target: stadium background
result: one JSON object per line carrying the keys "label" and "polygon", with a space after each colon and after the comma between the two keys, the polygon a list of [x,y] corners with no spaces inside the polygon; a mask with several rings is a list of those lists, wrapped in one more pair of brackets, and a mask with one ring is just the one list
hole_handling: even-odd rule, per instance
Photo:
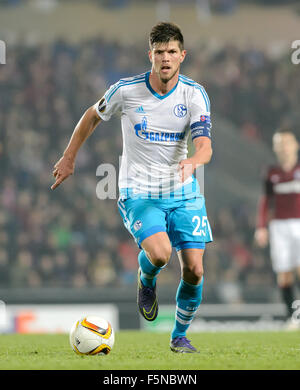
{"label": "stadium background", "polygon": [[[296,1],[245,1],[223,0],[206,1],[182,0],[171,1],[97,0],[90,1],[62,0],[1,0],[0,5],[0,39],[6,43],[6,65],[0,65],[0,299],[0,329],[7,332],[52,331],[61,327],[52,317],[58,317],[58,307],[64,321],[93,306],[114,319],[117,327],[129,329],[143,326],[136,309],[137,248],[123,225],[114,200],[99,200],[96,195],[97,178],[96,170],[100,163],[112,163],[117,169],[122,146],[118,117],[100,125],[78,154],[75,174],[53,193],[50,188],[53,182],[52,167],[62,153],[75,126],[85,109],[99,99],[110,84],[115,83],[119,78],[141,73],[150,68],[147,56],[148,34],[153,24],[160,20],[170,20],[180,25],[184,34],[188,55],[181,72],[201,83],[209,94],[212,106],[214,156],[205,170],[205,192],[208,214],[214,234],[214,243],[208,246],[205,256],[205,286],[203,303],[194,329],[213,328],[216,320],[227,321],[253,320],[255,324],[283,318],[284,313],[271,268],[268,249],[258,249],[253,240],[257,202],[262,188],[261,178],[265,167],[274,160],[271,148],[272,133],[280,126],[290,126],[299,135],[300,67],[291,62],[291,43],[299,38],[300,8]],[[180,274],[177,259],[173,255],[168,267],[159,277],[159,299],[162,306],[160,327],[168,327],[173,315],[174,299]],[[55,321],[48,329],[44,319]],[[69,308],[76,311],[68,316]]]}

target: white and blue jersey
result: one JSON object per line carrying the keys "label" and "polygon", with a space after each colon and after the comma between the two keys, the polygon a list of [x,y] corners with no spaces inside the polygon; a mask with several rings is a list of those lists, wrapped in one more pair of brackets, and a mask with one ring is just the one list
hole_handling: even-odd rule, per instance
{"label": "white and blue jersey", "polygon": [[178,163],[187,157],[188,150],[187,143],[190,132],[193,138],[202,136],[211,137],[210,104],[206,91],[203,87],[187,77],[180,75],[178,82],[172,90],[162,96],[154,91],[149,82],[150,71],[137,76],[123,79],[111,86],[102,99],[95,106],[100,118],[106,121],[115,113],[119,111],[121,115],[121,120],[123,140],[123,151],[119,176],[119,185],[120,193],[123,199],[130,194],[149,194],[154,195],[171,193],[192,182],[193,178],[189,178],[183,183],[179,180]]}
{"label": "white and blue jersey", "polygon": [[144,239],[158,232],[167,232],[173,247],[179,250],[186,248],[204,248],[206,242],[212,241],[211,229],[206,214],[205,201],[201,193],[197,180],[192,176],[182,183],[179,176],[178,165],[180,161],[187,158],[188,150],[187,142],[190,132],[192,139],[203,136],[211,138],[210,102],[206,92],[203,87],[187,77],[180,75],[177,83],[172,90],[162,96],[155,92],[150,85],[149,79],[150,71],[134,77],[123,79],[111,86],[100,101],[96,103],[95,107],[100,118],[106,121],[116,112],[120,112],[123,138],[123,151],[119,177],[119,184],[120,196],[118,204],[120,213],[126,227],[134,237],[139,247]]}

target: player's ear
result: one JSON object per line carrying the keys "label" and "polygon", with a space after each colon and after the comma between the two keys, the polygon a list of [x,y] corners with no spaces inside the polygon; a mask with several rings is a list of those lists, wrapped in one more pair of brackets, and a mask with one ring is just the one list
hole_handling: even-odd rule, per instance
{"label": "player's ear", "polygon": [[180,62],[182,63],[184,60],[186,56],[186,52],[187,54],[186,50],[182,50],[181,53],[181,58]]}
{"label": "player's ear", "polygon": [[148,52],[149,59],[152,64],[152,52],[150,49]]}

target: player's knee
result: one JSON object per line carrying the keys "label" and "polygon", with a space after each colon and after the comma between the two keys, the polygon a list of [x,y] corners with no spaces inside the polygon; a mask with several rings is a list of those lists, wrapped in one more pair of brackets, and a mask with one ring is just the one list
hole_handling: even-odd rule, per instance
{"label": "player's knee", "polygon": [[201,281],[204,274],[203,266],[198,264],[196,265],[188,266],[184,267],[183,272],[183,279],[188,282],[192,284],[199,284]]}
{"label": "player's knee", "polygon": [[277,274],[277,283],[280,288],[287,288],[293,285],[294,281],[292,272],[281,272]]}
{"label": "player's knee", "polygon": [[288,288],[294,286],[292,285],[294,284],[289,281],[286,280],[282,280],[278,282],[278,287],[284,289]]}
{"label": "player's knee", "polygon": [[170,244],[163,245],[165,246],[159,245],[155,246],[150,250],[148,254],[152,263],[153,264],[158,267],[162,267],[167,264],[171,256],[172,250],[172,248]]}

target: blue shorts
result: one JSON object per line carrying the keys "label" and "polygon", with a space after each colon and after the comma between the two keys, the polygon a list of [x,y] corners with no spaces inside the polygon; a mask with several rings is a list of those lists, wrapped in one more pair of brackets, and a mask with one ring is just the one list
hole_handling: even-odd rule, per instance
{"label": "blue shorts", "polygon": [[200,194],[199,187],[197,191],[187,197],[163,199],[147,199],[137,196],[124,199],[119,198],[118,205],[119,211],[123,219],[124,225],[132,235],[140,249],[143,240],[152,235],[159,232],[167,232],[172,245],[177,251],[187,248],[196,248],[205,249],[205,243],[213,241],[212,233],[206,212],[204,196]]}

